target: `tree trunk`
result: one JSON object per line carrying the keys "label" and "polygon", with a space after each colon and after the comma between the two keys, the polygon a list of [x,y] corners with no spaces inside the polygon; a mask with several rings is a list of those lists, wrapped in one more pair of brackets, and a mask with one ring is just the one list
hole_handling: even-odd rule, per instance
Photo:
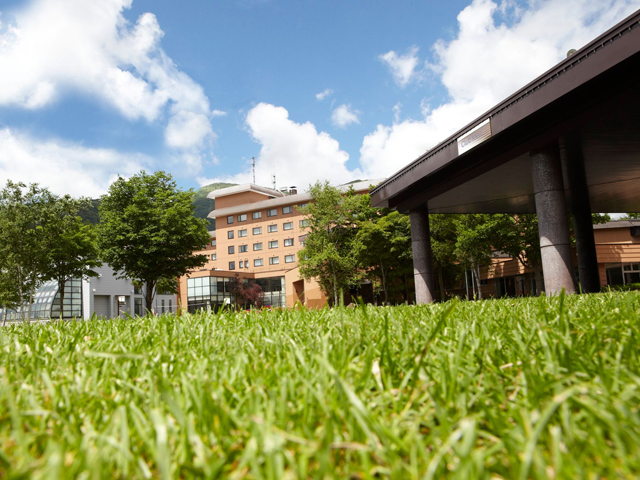
{"label": "tree trunk", "polygon": [[380,260],[381,271],[382,275],[382,280],[384,296],[384,305],[388,305],[388,294],[386,282],[386,277],[382,260]]}
{"label": "tree trunk", "polygon": [[333,272],[333,280],[332,282],[333,286],[334,302],[334,306],[335,308],[338,304],[338,300],[337,287],[335,272]]}
{"label": "tree trunk", "polygon": [[147,314],[153,311],[153,303],[155,286],[156,282],[154,281],[146,281],[145,301]]}
{"label": "tree trunk", "polygon": [[477,265],[473,268],[472,273],[475,278],[478,294],[477,298],[482,301],[482,293],[480,279],[480,269],[479,265]]}
{"label": "tree trunk", "polygon": [[542,269],[540,264],[536,264],[534,267],[534,273],[536,286],[536,290],[535,295],[538,296],[542,293],[542,286],[543,280]]}
{"label": "tree trunk", "polygon": [[64,315],[63,311],[64,307],[64,302],[65,280],[60,281],[60,279],[58,279],[58,289],[60,297],[60,312],[59,316],[60,320],[64,320]]}

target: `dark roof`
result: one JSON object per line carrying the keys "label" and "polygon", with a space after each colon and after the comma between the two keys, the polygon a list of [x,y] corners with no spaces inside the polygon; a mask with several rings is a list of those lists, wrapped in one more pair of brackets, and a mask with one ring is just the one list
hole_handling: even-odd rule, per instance
{"label": "dark roof", "polygon": [[[622,91],[632,90],[639,84],[640,58],[640,14],[639,10],[519,90],[384,181],[370,192],[374,206],[388,206],[403,211],[425,206],[426,202],[525,154],[535,147],[543,146],[563,134],[582,125],[598,113],[586,110],[608,103],[611,97]],[[525,181],[522,186],[504,194],[515,200],[498,202],[499,206],[470,207],[476,200],[471,196],[460,200],[470,206],[467,210],[456,210],[454,203],[459,199],[448,199],[435,206],[429,205],[429,210],[453,213],[457,211],[503,211],[526,212],[532,210],[532,203],[530,187]],[[457,140],[488,119],[491,123],[491,138],[471,150],[459,154]],[[485,182],[484,189],[504,179],[504,174]],[[613,205],[610,201],[606,208],[594,211],[634,211],[626,209],[609,210]],[[622,106],[627,102],[620,99]]]}
{"label": "dark roof", "polygon": [[636,227],[640,227],[640,220],[616,220],[600,224],[594,225],[593,228],[596,229],[602,229],[623,228]]}

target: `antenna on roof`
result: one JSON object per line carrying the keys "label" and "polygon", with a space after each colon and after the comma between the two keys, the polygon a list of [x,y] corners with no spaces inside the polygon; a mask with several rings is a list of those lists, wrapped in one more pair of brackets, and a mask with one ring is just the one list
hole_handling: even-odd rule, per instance
{"label": "antenna on roof", "polygon": [[272,180],[273,190],[276,190],[276,177],[275,172],[272,176]]}
{"label": "antenna on roof", "polygon": [[256,184],[255,167],[255,158],[256,157],[252,156],[252,160],[253,178],[253,184]]}

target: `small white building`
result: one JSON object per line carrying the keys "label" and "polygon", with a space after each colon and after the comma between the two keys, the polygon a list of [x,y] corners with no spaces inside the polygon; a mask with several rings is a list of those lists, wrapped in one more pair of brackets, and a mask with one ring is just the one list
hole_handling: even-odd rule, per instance
{"label": "small white building", "polygon": [[[66,282],[65,289],[64,304],[62,310],[64,319],[88,319],[94,316],[104,318],[113,318],[131,315],[143,316],[146,312],[143,291],[132,284],[129,279],[117,279],[115,273],[108,265],[104,264],[95,270],[100,276],[81,279],[72,279]],[[53,318],[60,318],[60,299],[57,282],[49,280],[35,293],[30,316],[32,320],[39,320]],[[174,312],[177,310],[176,294],[156,294],[153,305],[153,312],[158,314]],[[9,321],[20,320],[22,316],[19,311],[9,311],[7,317]],[[0,308],[0,319],[5,317]]]}

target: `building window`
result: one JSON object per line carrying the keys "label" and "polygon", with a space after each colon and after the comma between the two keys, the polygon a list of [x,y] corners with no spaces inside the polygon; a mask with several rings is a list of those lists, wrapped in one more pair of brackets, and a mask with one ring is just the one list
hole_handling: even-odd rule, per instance
{"label": "building window", "polygon": [[271,265],[275,265],[279,264],[279,257],[270,257],[269,260],[269,264]]}
{"label": "building window", "polygon": [[283,224],[283,229],[286,230],[292,230],[293,228],[293,222],[288,222]]}
{"label": "building window", "polygon": [[607,279],[607,285],[621,285],[633,283],[640,283],[640,263],[630,263],[626,264],[605,264],[605,268]]}
{"label": "building window", "polygon": [[305,203],[297,205],[298,210],[300,208],[304,208],[308,206],[308,203]]}
{"label": "building window", "polygon": [[308,220],[304,219],[302,220],[300,220],[299,224],[300,228],[303,228],[308,226],[309,225]]}
{"label": "building window", "polygon": [[235,261],[231,261],[230,263],[229,261],[229,270],[235,270]]}
{"label": "building window", "polygon": [[268,217],[272,217],[277,215],[277,209],[270,209],[268,210],[267,211],[267,215]]}
{"label": "building window", "polygon": [[233,239],[234,237],[234,232],[233,230],[229,230],[228,233],[228,239]]}
{"label": "building window", "polygon": [[275,241],[269,241],[268,245],[269,249],[278,248],[278,242],[277,240]]}
{"label": "building window", "polygon": [[255,259],[254,262],[254,267],[258,267],[263,266],[263,259]]}
{"label": "building window", "polygon": [[244,265],[245,263],[245,268],[249,268],[249,261],[247,260],[245,260]]}
{"label": "building window", "polygon": [[234,222],[234,217],[232,215],[227,217],[227,224],[233,224]]}
{"label": "building window", "polygon": [[240,214],[236,216],[238,217],[237,218],[238,222],[243,222],[247,220],[247,215],[245,214]]}
{"label": "building window", "polygon": [[241,237],[246,237],[248,234],[248,230],[246,229],[240,229],[242,230],[238,230],[238,236]]}
{"label": "building window", "polygon": [[239,269],[243,269],[243,261],[239,261]]}
{"label": "building window", "polygon": [[254,243],[253,245],[253,249],[254,251],[258,251],[263,249],[263,244],[261,243]]}
{"label": "building window", "polygon": [[171,314],[172,310],[172,301],[170,298],[168,301],[168,310]]}
{"label": "building window", "polygon": [[262,218],[262,212],[260,211],[256,212],[253,212],[252,214],[252,218],[254,219],[258,219]]}
{"label": "building window", "polygon": [[235,249],[234,246],[228,246],[228,254],[233,254],[235,253]]}
{"label": "building window", "polygon": [[289,214],[293,212],[293,207],[291,206],[287,206],[282,208],[282,213],[285,214]]}
{"label": "building window", "polygon": [[135,298],[134,301],[134,314],[138,316],[143,316],[143,309],[142,298]]}
{"label": "building window", "polygon": [[211,254],[211,261],[213,261],[217,260],[217,254]]}
{"label": "building window", "polygon": [[240,245],[239,248],[239,253],[244,253],[248,252],[248,245]]}
{"label": "building window", "polygon": [[284,240],[284,245],[285,247],[289,247],[294,245],[294,239],[290,238]]}
{"label": "building window", "polygon": [[262,234],[262,227],[255,227],[252,232],[254,236],[255,235],[259,235]]}
{"label": "building window", "polygon": [[165,300],[163,300],[165,299],[161,300],[161,313],[164,313],[165,311]]}
{"label": "building window", "polygon": [[268,232],[271,233],[276,232],[278,231],[277,226],[278,225],[269,225],[268,228]]}
{"label": "building window", "polygon": [[211,246],[214,247],[216,246],[216,240],[212,240],[211,242]]}
{"label": "building window", "polygon": [[295,262],[295,255],[286,255],[285,258],[285,263],[291,263]]}
{"label": "building window", "polygon": [[134,285],[134,293],[135,295],[139,295],[142,294],[142,290],[140,286]]}

